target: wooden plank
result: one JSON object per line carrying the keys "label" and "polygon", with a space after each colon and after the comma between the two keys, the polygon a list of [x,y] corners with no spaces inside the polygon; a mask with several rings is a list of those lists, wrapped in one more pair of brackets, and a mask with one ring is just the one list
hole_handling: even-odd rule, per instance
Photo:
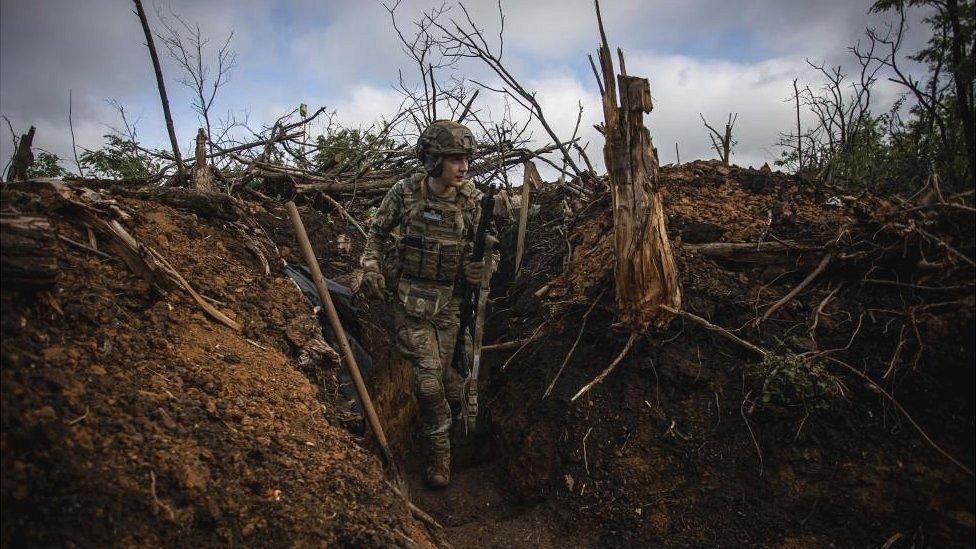
{"label": "wooden plank", "polygon": [[528,213],[530,205],[530,196],[532,187],[538,185],[536,188],[541,188],[541,178],[533,162],[527,160],[524,164],[524,170],[521,199],[519,223],[515,264],[515,276],[518,276],[524,252],[525,239],[527,227]]}

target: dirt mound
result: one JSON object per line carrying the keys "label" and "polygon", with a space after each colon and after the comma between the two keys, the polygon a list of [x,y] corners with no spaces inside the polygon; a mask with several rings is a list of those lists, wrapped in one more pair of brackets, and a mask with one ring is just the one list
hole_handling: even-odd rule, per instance
{"label": "dirt mound", "polygon": [[[698,546],[766,545],[800,547],[926,544],[967,546],[973,536],[973,478],[934,450],[882,392],[892,395],[937,443],[971,470],[973,462],[973,348],[972,271],[962,258],[948,258],[942,246],[894,224],[888,214],[915,206],[890,204],[873,197],[839,197],[783,174],[699,162],[662,169],[665,204],[686,310],[764,348],[765,359],[681,317],[665,330],[640,339],[614,373],[574,404],[568,399],[606,367],[624,347],[629,334],[614,333],[612,224],[605,199],[563,225],[541,216],[530,220],[527,271],[552,277],[524,277],[498,288],[497,341],[525,339],[540,326],[545,335],[516,350],[489,356],[488,399],[496,454],[509,490],[560,517],[562,535],[573,535],[580,544]],[[963,208],[919,221],[962,254],[973,255],[972,215]],[[835,259],[816,280],[761,321],[764,313],[814,271],[828,253]],[[941,271],[918,271],[922,261],[945,261]],[[542,397],[562,368],[550,397]],[[851,365],[878,384],[847,369]]]}
{"label": "dirt mound", "polygon": [[[81,197],[78,191],[66,191],[74,201],[95,202],[106,219],[114,218],[139,242],[156,250],[206,301],[243,326],[239,333],[209,317],[186,293],[175,288],[162,295],[121,261],[102,234],[96,234],[93,252],[85,225],[58,192],[27,192],[4,188],[3,211],[46,217],[57,235],[57,286],[39,290],[4,283],[2,293],[2,491],[2,545],[370,545],[432,544],[426,532],[387,486],[378,460],[346,431],[338,427],[344,412],[337,397],[337,356],[324,343],[309,305],[290,281],[281,275],[276,246],[290,241],[283,209],[269,212],[257,205],[243,205],[247,216],[234,220],[175,208],[125,192]],[[321,215],[308,213],[309,231],[323,258],[337,242]],[[266,230],[246,219],[261,219]]]}
{"label": "dirt mound", "polygon": [[[869,196],[849,197],[779,173],[696,162],[661,170],[670,239],[674,245],[686,312],[729,331],[709,331],[686,316],[638,340],[614,372],[575,403],[568,399],[619,355],[630,335],[614,331],[612,224],[607,196],[580,205],[552,186],[533,196],[522,272],[513,277],[514,227],[502,230],[503,262],[494,282],[485,343],[533,340],[484,354],[481,402],[485,417],[476,437],[454,439],[454,484],[444,492],[422,489],[423,456],[413,450],[412,368],[397,357],[389,335],[390,312],[386,303],[360,303],[364,345],[373,357],[372,393],[413,486],[414,500],[444,525],[443,535],[457,546],[910,546],[969,546],[973,536],[973,479],[926,442],[898,406],[946,453],[973,468],[973,312],[971,207],[900,203]],[[2,295],[3,543],[330,545],[431,545],[431,538],[387,487],[379,463],[358,438],[339,428],[351,418],[338,384],[336,355],[321,340],[316,320],[296,288],[279,273],[280,258],[299,263],[285,211],[268,199],[254,204],[219,198],[203,206],[174,191],[115,189],[100,196],[70,194],[121,225],[167,260],[209,304],[243,327],[235,332],[176,287],[163,295],[132,270],[99,232],[95,252],[76,209],[64,196],[4,188],[4,210],[47,219],[57,231],[56,286],[38,289],[4,284]],[[363,238],[337,214],[302,211],[326,275],[354,287]],[[761,357],[727,337],[731,334],[761,347]],[[363,222],[365,201],[350,210]]]}

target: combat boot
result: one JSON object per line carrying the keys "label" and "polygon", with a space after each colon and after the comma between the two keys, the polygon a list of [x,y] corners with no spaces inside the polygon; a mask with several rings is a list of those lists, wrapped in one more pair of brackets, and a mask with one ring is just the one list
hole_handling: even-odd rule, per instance
{"label": "combat boot", "polygon": [[427,468],[427,483],[432,488],[442,488],[447,486],[450,482],[450,454],[447,452],[436,452],[431,455],[429,464]]}

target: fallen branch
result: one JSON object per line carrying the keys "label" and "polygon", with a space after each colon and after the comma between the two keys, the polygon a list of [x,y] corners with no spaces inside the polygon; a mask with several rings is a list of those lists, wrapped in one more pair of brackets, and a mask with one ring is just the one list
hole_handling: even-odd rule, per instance
{"label": "fallen branch", "polygon": [[809,273],[805,279],[782,298],[772,305],[761,318],[760,322],[766,321],[774,312],[789,302],[816,280],[826,269],[834,258],[832,252],[824,255],[820,262],[814,270]]}
{"label": "fallen branch", "polygon": [[350,221],[363,237],[367,239],[367,233],[354,217],[340,204],[334,199],[328,195],[323,193],[322,196],[349,221]]}
{"label": "fallen branch", "polygon": [[548,386],[542,397],[544,399],[548,397],[565,368],[579,343],[585,329],[588,317],[603,296],[605,290],[602,290],[583,316],[579,331],[575,340],[563,361],[559,369]]}
{"label": "fallen branch", "polygon": [[122,260],[131,270],[142,278],[161,295],[165,295],[174,284],[172,279],[160,273],[161,268],[150,253],[115,220],[108,222],[104,220],[92,209],[83,203],[70,199],[70,203],[78,209],[80,219],[107,237],[113,249],[118,253]]}
{"label": "fallen branch", "polygon": [[966,284],[947,286],[932,286],[913,284],[896,281],[880,279],[864,278],[860,282],[867,284],[885,285],[921,291],[947,291],[970,290],[974,288],[974,284]]}
{"label": "fallen branch", "polygon": [[87,251],[107,260],[115,260],[118,259],[111,255],[96,249],[88,245],[81,243],[62,235],[58,235],[58,238],[63,241],[80,249]]}
{"label": "fallen branch", "polygon": [[686,311],[673,308],[662,304],[662,308],[672,313],[687,319],[696,324],[709,330],[717,332],[727,339],[745,349],[761,357],[765,357],[769,352],[733,334],[729,331],[708,321],[703,318]]}
{"label": "fallen branch", "polygon": [[923,236],[931,240],[951,254],[959,258],[972,267],[976,267],[976,263],[970,258],[941,239],[918,227],[914,227],[914,230]]}
{"label": "fallen branch", "polygon": [[499,352],[517,348],[532,341],[534,338],[529,338],[521,339],[482,346],[482,352]]}
{"label": "fallen branch", "polygon": [[184,289],[201,308],[212,317],[234,330],[240,332],[242,329],[241,325],[227,316],[222,312],[208,302],[200,295],[193,288],[179,272],[175,270],[163,256],[148,246],[145,247],[153,257],[158,260],[165,272],[174,279],[176,283]]}
{"label": "fallen branch", "polygon": [[537,335],[541,332],[542,328],[546,326],[549,322],[548,319],[539,325],[530,337],[524,341],[521,345],[506,361],[500,368],[503,372],[510,362],[532,341],[537,338]]}
{"label": "fallen branch", "polygon": [[818,305],[813,314],[811,324],[808,332],[813,336],[819,323],[819,319],[822,314],[824,309],[828,303],[845,284],[841,282],[831,291],[828,294]]}
{"label": "fallen branch", "polygon": [[618,355],[611,364],[590,382],[581,388],[570,400],[572,402],[576,400],[581,396],[600,383],[609,375],[628,353],[632,347],[638,335],[635,331],[630,336],[622,351]]}
{"label": "fallen branch", "polygon": [[[243,144],[227,148],[222,148],[214,145],[215,152],[207,155],[207,159],[215,158],[232,153],[238,152],[261,146],[267,146],[269,139],[261,139],[263,140]],[[270,142],[274,143],[288,140],[303,136],[305,132],[295,132],[289,134],[281,133],[277,134],[270,139]]]}
{"label": "fallen branch", "polygon": [[938,452],[971,477],[975,475],[972,470],[951,455],[932,440],[924,430],[901,405],[895,398],[876,382],[864,373],[848,364],[842,361],[829,356],[821,356],[841,366],[862,379],[891,402],[894,406],[910,423],[928,444]]}

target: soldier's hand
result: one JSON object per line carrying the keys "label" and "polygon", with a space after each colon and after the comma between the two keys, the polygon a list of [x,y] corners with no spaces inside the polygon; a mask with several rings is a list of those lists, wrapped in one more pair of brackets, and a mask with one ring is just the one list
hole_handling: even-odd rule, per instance
{"label": "soldier's hand", "polygon": [[487,271],[485,261],[478,261],[476,262],[469,262],[465,264],[464,269],[465,277],[470,284],[481,284],[486,281],[484,279]]}
{"label": "soldier's hand", "polygon": [[365,271],[362,280],[362,286],[369,297],[380,299],[384,297],[386,288],[385,279],[381,273],[374,271]]}

